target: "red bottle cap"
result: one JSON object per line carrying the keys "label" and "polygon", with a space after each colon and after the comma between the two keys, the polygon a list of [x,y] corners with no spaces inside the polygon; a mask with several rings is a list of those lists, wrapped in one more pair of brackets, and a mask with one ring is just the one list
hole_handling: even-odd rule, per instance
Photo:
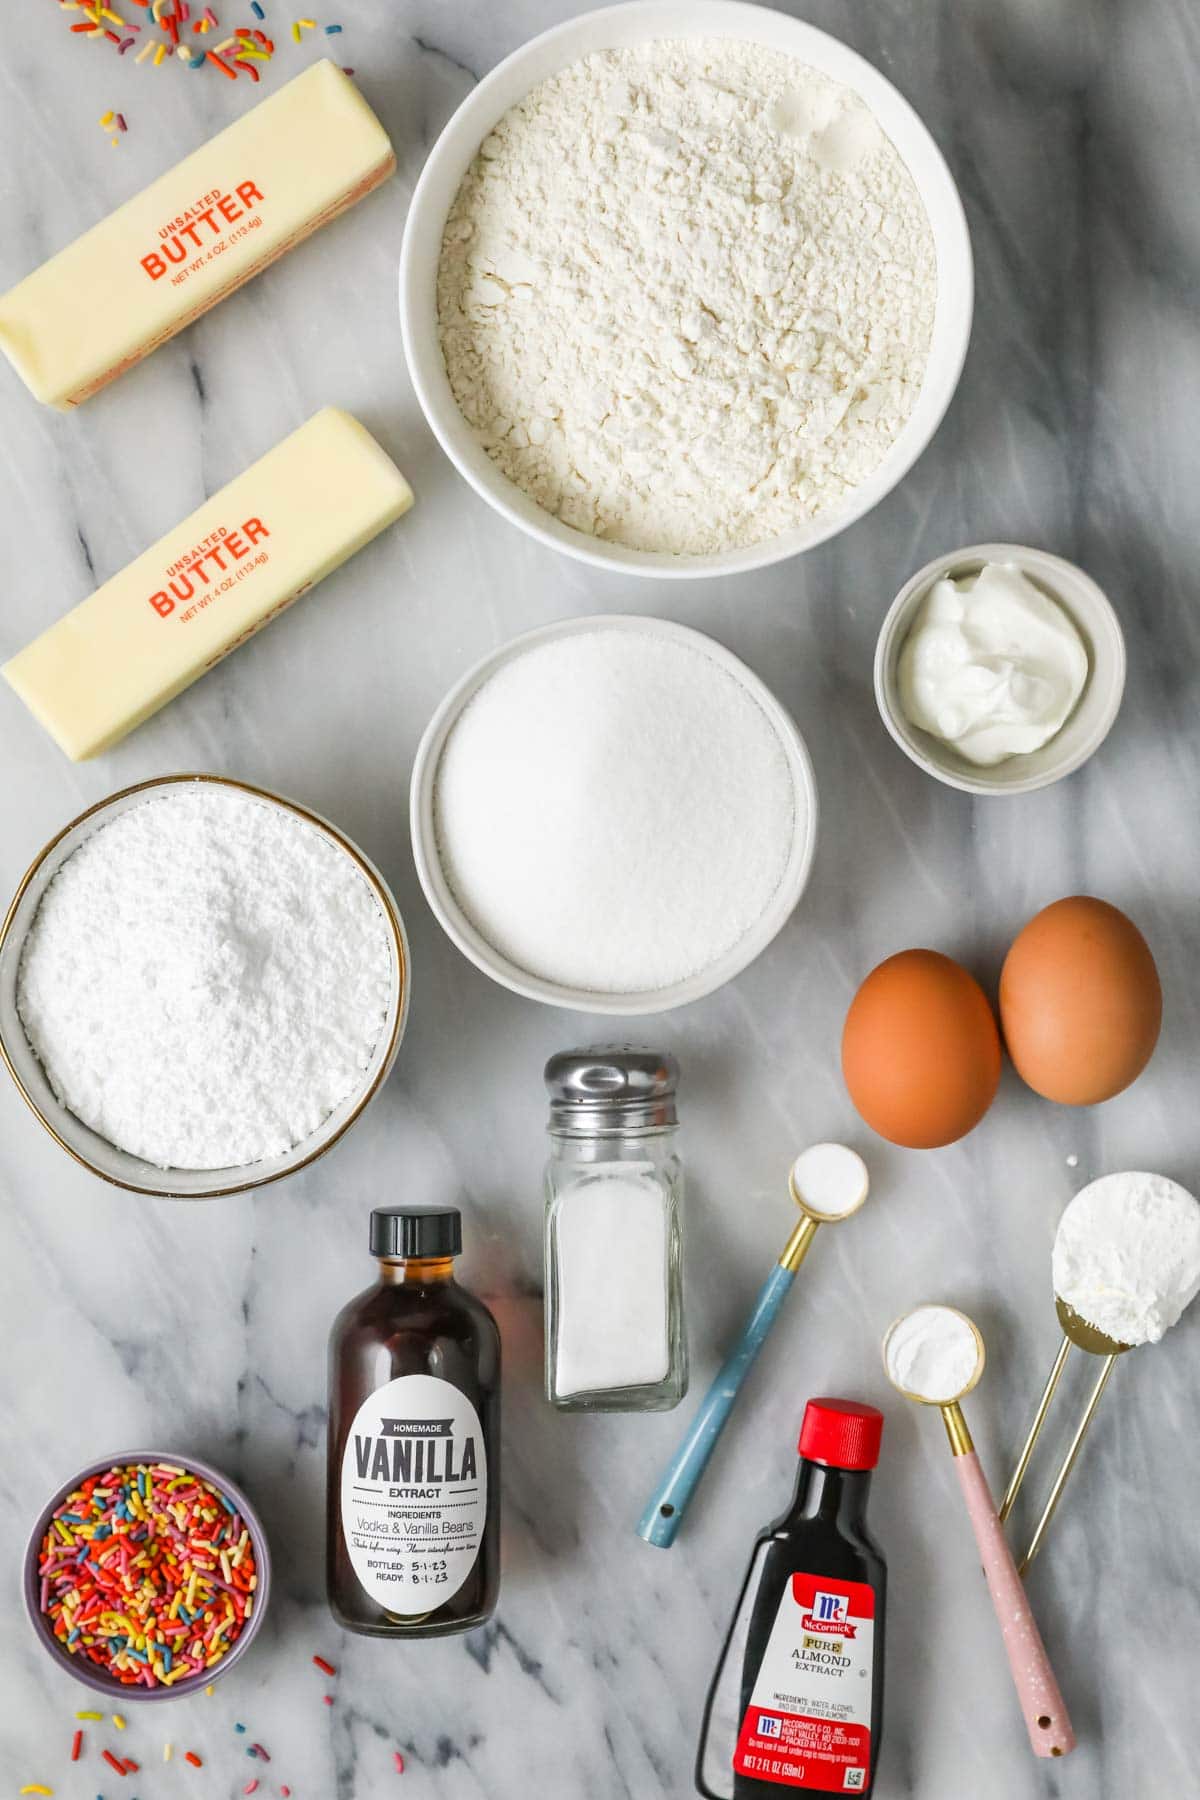
{"label": "red bottle cap", "polygon": [[878,1463],[883,1425],[883,1414],[872,1405],[836,1398],[810,1398],[806,1407],[799,1439],[799,1454],[806,1459],[852,1471],[873,1469]]}

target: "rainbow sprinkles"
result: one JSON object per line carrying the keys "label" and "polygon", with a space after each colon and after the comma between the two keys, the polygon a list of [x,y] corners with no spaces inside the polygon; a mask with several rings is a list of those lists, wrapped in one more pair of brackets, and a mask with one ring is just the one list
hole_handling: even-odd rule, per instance
{"label": "rainbow sprinkles", "polygon": [[[260,81],[260,65],[270,61],[275,52],[275,41],[257,26],[239,26],[211,49],[206,40],[221,28],[219,17],[211,6],[200,7],[183,0],[119,0],[126,9],[137,8],[147,15],[140,22],[129,18],[105,0],[55,0],[61,12],[82,15],[69,29],[88,41],[111,42],[122,56],[134,46],[145,29],[162,35],[148,35],[136,50],[133,62],[157,68],[174,59],[193,71],[214,66],[232,81],[246,75],[254,84]],[[318,20],[305,16],[292,22],[291,35],[297,45],[303,41],[303,32],[320,30],[326,35],[341,35],[341,24],[318,25]],[[250,10],[256,20],[265,21],[266,13],[259,0],[250,0]]]}
{"label": "rainbow sprinkles", "polygon": [[44,1534],[39,1557],[40,1607],[61,1644],[125,1686],[168,1687],[214,1668],[231,1649],[252,1615],[259,1576],[247,1523],[218,1488],[180,1465],[116,1464],[104,1473],[87,1477],[55,1510]]}

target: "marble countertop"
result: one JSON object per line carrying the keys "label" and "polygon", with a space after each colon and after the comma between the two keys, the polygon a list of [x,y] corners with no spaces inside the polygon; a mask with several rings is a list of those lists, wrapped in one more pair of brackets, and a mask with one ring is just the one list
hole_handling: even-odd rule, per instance
{"label": "marble countertop", "polygon": [[[1200,1118],[1194,1093],[1200,939],[1196,709],[1200,211],[1179,167],[1193,156],[1197,47],[1181,0],[1097,7],[1082,0],[787,2],[876,61],[923,113],[962,184],[978,261],[976,332],[960,392],[933,447],[888,502],[829,545],[759,575],[678,585],[606,577],[534,544],[492,514],[452,471],[421,421],[400,353],[394,278],[407,203],[428,145],[479,74],[533,33],[578,9],[568,0],[354,0],[339,39],[292,44],[280,0],[266,0],[280,46],[269,88],[334,42],[395,139],[400,176],[73,416],[42,410],[0,366],[0,659],[14,651],[325,402],[357,412],[411,476],[419,504],[400,526],[108,756],[73,768],[0,686],[0,890],[10,891],[43,841],[90,802],[131,781],[184,768],[232,773],[310,804],[357,839],[394,885],[411,934],[415,979],[412,1019],[394,1077],[347,1141],[308,1172],[250,1198],[167,1206],[112,1191],[70,1163],[0,1082],[0,1293],[9,1371],[0,1393],[1,1791],[39,1780],[71,1799],[106,1793],[92,1766],[66,1762],[74,1710],[89,1700],[39,1652],[19,1607],[24,1538],[48,1492],[86,1459],[151,1439],[221,1464],[258,1500],[276,1556],[276,1594],[258,1646],[210,1697],[134,1712],[121,1747],[144,1765],[125,1800],[292,1790],[297,1799],[685,1800],[705,1688],[755,1532],[787,1502],[802,1403],[812,1392],[854,1392],[888,1412],[871,1513],[892,1577],[886,1728],[877,1800],[1075,1800],[1196,1791],[1195,1396],[1200,1314],[1119,1368],[1030,1589],[1081,1739],[1069,1764],[1030,1758],[938,1419],[902,1406],[884,1386],[876,1343],[892,1316],[924,1297],[957,1301],[982,1324],[990,1360],[969,1412],[987,1469],[1001,1483],[1057,1344],[1048,1255],[1061,1206],[1091,1176],[1132,1165],[1200,1184]],[[843,1136],[869,1157],[874,1195],[862,1217],[818,1242],[674,1550],[641,1545],[633,1522],[694,1401],[668,1417],[560,1418],[540,1399],[542,1064],[550,1052],[610,1028],[520,1001],[475,972],[433,923],[414,877],[405,817],[410,758],[436,701],[467,665],[520,629],[591,610],[653,611],[709,631],[770,680],[809,738],[822,799],[822,829],[810,891],[772,949],[724,992],[638,1029],[681,1060],[693,1398],[704,1386],[789,1229],[786,1166],[806,1141]],[[366,1212],[399,1200],[455,1200],[466,1212],[465,1280],[494,1305],[505,1339],[504,1588],[495,1621],[469,1638],[396,1647],[338,1634],[322,1597],[325,1340],[335,1310],[370,1280]],[[868,1141],[836,1070],[840,1021],[857,980],[884,955],[913,943],[940,946],[992,978],[1011,934],[1047,900],[1082,889],[1129,909],[1151,940],[1167,990],[1165,1037],[1134,1089],[1099,1110],[1056,1110],[1006,1076],[996,1108],[961,1146],[922,1155]],[[986,538],[1035,543],[1079,561],[1115,600],[1129,641],[1130,681],[1116,730],[1086,770],[1041,795],[976,803],[925,778],[892,745],[873,708],[870,659],[882,610],[909,573],[937,552]],[[28,0],[0,61],[0,291],[238,112],[251,96],[214,76],[145,68],[71,37],[51,0]],[[111,151],[97,121],[110,106],[126,113],[129,135]],[[245,1761],[235,1719],[273,1752],[269,1769]],[[329,1708],[314,1651],[340,1667]],[[1081,1405],[1085,1372],[1072,1369],[1064,1409]]]}

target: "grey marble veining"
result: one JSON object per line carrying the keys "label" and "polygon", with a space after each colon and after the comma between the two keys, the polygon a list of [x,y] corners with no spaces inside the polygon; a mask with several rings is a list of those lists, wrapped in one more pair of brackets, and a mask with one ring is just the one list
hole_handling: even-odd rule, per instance
{"label": "grey marble veining", "polygon": [[[970,214],[980,285],[974,341],[959,395],[931,451],[877,512],[805,558],[741,580],[656,586],[577,567],[506,527],[453,474],[422,423],[402,362],[394,274],[407,202],[429,143],[475,79],[527,36],[575,10],[568,0],[353,0],[336,44],[394,136],[399,178],[73,416],[44,411],[0,368],[0,657],[10,654],[324,402],[358,412],[411,476],[419,504],[401,525],[109,756],[75,769],[0,687],[0,890],[9,891],[46,837],[93,799],[140,777],[188,767],[230,772],[311,803],[359,841],[396,888],[413,940],[415,1006],[396,1074],[347,1142],[306,1174],[253,1198],[167,1207],[110,1191],[71,1165],[0,1085],[0,1291],[8,1364],[0,1396],[0,1559],[4,1583],[0,1772],[7,1792],[39,1779],[72,1799],[114,1789],[66,1763],[73,1709],[89,1702],[42,1657],[17,1607],[24,1534],[49,1490],[82,1461],[143,1440],[165,1441],[223,1464],[259,1501],[276,1555],[277,1596],[257,1649],[213,1696],[133,1715],[123,1746],[142,1763],[139,1800],[237,1795],[253,1773],[303,1799],[684,1800],[704,1690],[755,1530],[785,1505],[804,1397],[832,1389],[879,1400],[888,1419],[872,1514],[892,1572],[886,1736],[878,1800],[1118,1800],[1196,1792],[1195,1388],[1200,1316],[1120,1366],[1030,1589],[1081,1739],[1068,1764],[1030,1759],[938,1419],[897,1403],[879,1370],[877,1339],[894,1314],[925,1297],[957,1301],[984,1327],[990,1366],[968,1409],[986,1467],[999,1486],[1056,1346],[1048,1254],[1060,1207],[1093,1174],[1140,1165],[1200,1184],[1194,1069],[1200,937],[1197,546],[1200,215],[1193,178],[1200,33],[1187,0],[879,0],[869,8],[790,0],[787,8],[850,39],[914,100],[949,157]],[[417,737],[442,692],[470,662],[518,630],[587,610],[653,611],[714,633],[769,679],[809,737],[822,799],[822,830],[812,882],[795,918],[761,961],[712,999],[641,1028],[680,1057],[693,1393],[700,1394],[788,1231],[788,1161],[806,1141],[842,1135],[869,1158],[874,1195],[860,1217],[819,1239],[672,1552],[642,1546],[632,1527],[686,1417],[556,1418],[540,1400],[542,1061],[599,1025],[524,1003],[487,982],[446,941],[423,906],[406,838],[406,784]],[[334,1311],[370,1279],[365,1213],[397,1199],[458,1199],[466,1210],[465,1278],[495,1306],[505,1339],[505,1581],[497,1620],[475,1637],[396,1649],[336,1633],[322,1601],[324,1345]],[[852,987],[881,956],[914,942],[957,952],[988,978],[1014,930],[1046,900],[1085,889],[1128,908],[1152,940],[1167,991],[1165,1038],[1144,1080],[1103,1109],[1067,1113],[1005,1081],[996,1109],[962,1146],[922,1156],[866,1140],[839,1083],[835,1046]],[[1128,635],[1131,677],[1118,727],[1089,768],[1048,793],[977,803],[928,781],[900,755],[874,714],[869,663],[882,610],[907,575],[935,552],[988,537],[1036,543],[1080,561],[1112,594]],[[70,37],[51,0],[26,0],[0,59],[0,290],[231,117],[249,98],[214,75],[146,69]],[[292,46],[280,0],[267,0],[280,50],[267,89],[327,46]],[[110,106],[125,111],[130,134],[111,152],[96,120]],[[204,1773],[159,1762],[164,1737],[205,1757]],[[336,1706],[324,1707],[314,1650],[339,1664]],[[273,1751],[269,1770],[245,1760],[235,1718]]]}

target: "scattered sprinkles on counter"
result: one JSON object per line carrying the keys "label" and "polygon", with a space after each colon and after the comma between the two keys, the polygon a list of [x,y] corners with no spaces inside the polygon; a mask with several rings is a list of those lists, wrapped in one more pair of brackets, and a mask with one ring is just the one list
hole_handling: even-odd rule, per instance
{"label": "scattered sprinkles on counter", "polygon": [[[233,1645],[253,1610],[257,1573],[248,1528],[216,1488],[177,1465],[116,1466],[103,1475],[90,1477],[59,1506],[44,1536],[39,1559],[42,1610],[62,1644],[125,1685],[166,1686],[215,1666]],[[125,1720],[114,1714],[114,1726],[124,1730]]]}
{"label": "scattered sprinkles on counter", "polygon": [[[70,32],[83,35],[87,41],[111,41],[122,56],[134,46],[145,25],[162,33],[161,37],[147,36],[136,51],[133,62],[159,68],[172,54],[189,70],[201,70],[211,63],[232,81],[244,73],[254,83],[260,82],[260,64],[269,61],[275,52],[275,42],[257,27],[234,26],[232,34],[210,49],[204,40],[221,28],[220,17],[211,5],[201,9],[183,0],[121,0],[125,8],[142,8],[148,18],[139,24],[102,0],[55,0],[61,12],[82,14],[79,21],[70,25]],[[300,45],[305,31],[321,31],[328,36],[341,35],[344,27],[338,22],[320,26],[315,18],[303,17],[291,22],[292,41]],[[257,0],[250,0],[249,11],[258,22],[266,19],[265,7]],[[109,112],[103,122],[107,128],[115,119],[119,133],[128,129],[121,114]],[[114,146],[120,141],[116,135],[110,140]]]}
{"label": "scattered sprinkles on counter", "polygon": [[[277,1794],[280,1800],[291,1800],[292,1790],[285,1782],[276,1788],[264,1785],[270,1778],[253,1775],[240,1789],[244,1795],[260,1794],[267,1800],[269,1795]],[[97,1754],[115,1774],[126,1777],[139,1772],[140,1764],[132,1757],[121,1757],[110,1748],[100,1747]],[[125,1717],[118,1714],[106,1715],[97,1709],[85,1709],[75,1712],[74,1720],[100,1725],[108,1717],[115,1729],[123,1731],[130,1725]],[[69,1759],[72,1763],[87,1759],[88,1746],[82,1726],[77,1725],[71,1737]],[[52,1796],[55,1790],[47,1784],[35,1782],[18,1789],[20,1795]],[[272,1757],[261,1743],[253,1742],[244,1754],[267,1765]],[[192,1768],[200,1769],[206,1766],[206,1759],[193,1749],[182,1752],[182,1759]],[[337,1675],[336,1667],[322,1657],[313,1655],[312,1662],[331,1678]],[[174,1757],[174,1744],[168,1741],[163,1744],[162,1761],[168,1764]],[[395,1771],[403,1773],[404,1759],[399,1751],[394,1751]],[[248,1731],[245,1723],[238,1721],[233,1724],[233,1732],[244,1737]],[[105,1796],[99,1793],[95,1800],[105,1800]],[[129,1795],[127,1800],[137,1800],[137,1796]]]}

